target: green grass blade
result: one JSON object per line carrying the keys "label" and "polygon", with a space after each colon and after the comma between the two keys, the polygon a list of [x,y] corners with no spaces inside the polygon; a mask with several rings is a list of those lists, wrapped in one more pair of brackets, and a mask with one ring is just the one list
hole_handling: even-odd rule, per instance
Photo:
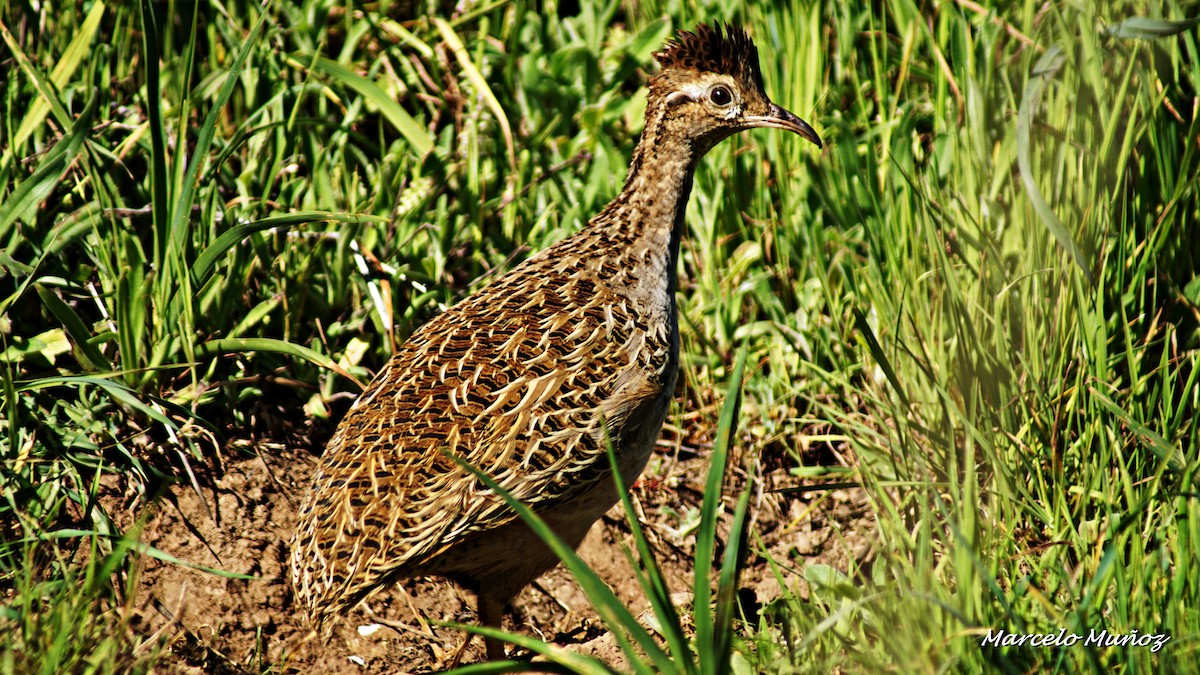
{"label": "green grass blade", "polygon": [[515,148],[512,131],[506,113],[485,79],[471,59],[464,45],[448,22],[439,17],[435,17],[433,21],[449,48],[455,56],[467,77],[487,106],[492,112],[500,127],[505,142],[510,166],[516,168]]}
{"label": "green grass blade", "polygon": [[1104,32],[1113,37],[1125,39],[1153,39],[1173,36],[1184,32],[1200,24],[1200,17],[1182,20],[1169,20],[1140,17],[1132,17],[1123,20],[1117,24],[1107,27]]}
{"label": "green grass blade", "polygon": [[41,284],[35,283],[35,287],[44,304],[63,325],[83,357],[84,365],[90,370],[111,370],[112,364],[91,341],[91,332],[75,311],[68,305],[52,290]]}
{"label": "green grass blade", "polygon": [[100,98],[98,94],[90,96],[84,109],[72,122],[70,130],[54,147],[39,164],[33,174],[19,185],[0,205],[0,239],[7,238],[8,229],[16,220],[28,218],[47,197],[65,176],[67,168],[78,158],[91,131],[92,120],[98,108]]}
{"label": "green grass blade", "polygon": [[[169,412],[182,419],[188,419],[216,435],[220,435],[215,427],[199,416],[193,411],[164,399],[140,394],[125,384],[106,377],[89,375],[62,375],[44,377],[21,383],[17,388],[17,392],[31,392],[59,386],[77,387],[82,386],[96,387],[111,397],[114,401],[147,418],[165,426],[175,432],[180,427],[165,413]],[[114,377],[120,374],[113,372],[108,374]]]}
{"label": "green grass blade", "polygon": [[317,222],[366,223],[387,223],[387,218],[366,214],[350,214],[331,212],[312,212],[306,211],[274,216],[250,222],[239,223],[225,231],[203,250],[192,265],[193,283],[199,286],[205,282],[223,256],[249,236],[255,233],[274,228],[289,228]]}
{"label": "green grass blade", "polygon": [[[570,571],[629,659],[636,672],[648,675],[654,672],[671,672],[673,662],[658,646],[653,638],[641,625],[615,594],[569,545],[563,542],[536,513],[505,490],[492,478],[457,456],[450,455],[454,461],[473,474],[489,489],[499,495],[546,544]],[[654,664],[653,668],[642,661],[630,642],[631,637]]]}
{"label": "green grass blade", "polygon": [[212,144],[224,106],[228,102],[239,82],[237,75],[241,72],[255,46],[258,33],[263,29],[270,15],[263,10],[253,25],[229,66],[223,83],[213,101],[197,134],[191,160],[179,192],[173,199],[170,226],[171,237],[176,241],[182,242],[191,216],[200,170]]}
{"label": "green grass blade", "polygon": [[740,574],[743,568],[745,555],[747,548],[747,515],[753,482],[748,482],[740,495],[736,504],[718,580],[715,616],[714,637],[714,652],[719,661],[718,672],[723,674],[729,672],[729,658],[732,653],[733,643],[733,624],[736,617],[737,605],[736,601]]}
{"label": "green grass blade", "polygon": [[728,628],[715,623],[711,607],[711,589],[717,520],[721,509],[721,496],[729,452],[737,427],[748,348],[744,343],[738,350],[730,376],[727,395],[719,416],[701,510],[701,520],[697,536],[693,590],[695,599],[693,612],[696,628],[696,642],[699,652],[701,673],[722,673],[728,666],[728,645],[721,645],[718,635]]}
{"label": "green grass blade", "polygon": [[696,673],[695,660],[688,646],[681,621],[672,601],[671,593],[661,569],[650,548],[649,542],[636,514],[629,491],[621,475],[615,449],[606,434],[608,445],[607,452],[614,481],[631,530],[639,557],[636,561],[626,553],[633,568],[658,620],[669,649],[680,672]]}
{"label": "green grass blade", "polygon": [[[196,137],[190,160],[183,171],[183,155],[176,155],[175,174],[184,176],[171,197],[169,221],[165,249],[161,251],[162,274],[156,277],[156,299],[160,308],[167,308],[166,316],[158,317],[158,323],[165,322],[178,325],[187,338],[182,341],[183,352],[190,361],[194,356],[191,336],[195,326],[194,294],[191,287],[192,274],[188,267],[189,228],[201,169],[205,164],[225,106],[239,83],[239,77],[250,55],[257,46],[256,38],[266,24],[270,14],[263,8],[228,67],[221,87],[214,98]],[[196,36],[194,25],[187,52],[192,53]],[[181,123],[180,128],[187,128]]]}
{"label": "green grass blade", "polygon": [[[156,401],[157,405],[152,405],[123,383],[97,376],[66,375],[46,377],[20,384],[17,388],[17,392],[31,392],[60,386],[73,387],[94,387],[105,393],[116,403],[151,421],[161,425],[172,432],[178,431],[179,425],[164,412],[162,408],[172,408],[172,412],[180,412],[179,406],[169,406],[160,401]],[[193,416],[184,410],[184,417]]]}
{"label": "green grass blade", "polygon": [[123,536],[100,531],[71,528],[62,528],[40,532],[36,535],[19,540],[14,543],[26,543],[36,541],[49,541],[87,537],[95,537],[111,541],[115,544],[125,545],[131,550],[167,563],[181,566],[230,579],[253,580],[261,580],[261,577],[228,571],[194,563],[178,558],[155,547],[136,541],[132,541]]}
{"label": "green grass blade", "polygon": [[150,0],[142,0],[139,5],[142,30],[143,54],[145,61],[146,115],[151,144],[149,161],[152,217],[154,226],[152,262],[161,270],[166,263],[165,249],[168,239],[168,225],[170,218],[170,200],[168,176],[168,162],[166,136],[162,111],[162,98],[160,64],[161,49],[157,22]]}
{"label": "green grass blade", "polygon": [[865,315],[856,307],[853,311],[856,326],[870,353],[880,367],[891,386],[905,408],[910,406],[909,400],[889,359],[880,344]]}
{"label": "green grass blade", "polygon": [[1035,65],[1024,90],[1017,117],[1017,152],[1019,172],[1028,198],[1045,226],[1052,234],[1060,246],[1068,252],[1090,283],[1094,283],[1094,278],[1088,258],[1043,197],[1033,173],[1031,150],[1031,131],[1036,110],[1046,83],[1053,78],[1065,61],[1065,56],[1057,46],[1053,46],[1043,54]]}
{"label": "green grass blade", "polygon": [[409,143],[419,156],[424,156],[433,148],[433,140],[427,131],[380,87],[374,82],[339,63],[324,57],[313,58],[312,54],[296,53],[294,65],[299,68],[305,68],[307,64],[312,64],[315,70],[338,81],[357,92],[379,109],[384,116]]}
{"label": "green grass blade", "polygon": [[[38,100],[48,105],[55,116],[56,121],[64,128],[71,127],[73,123],[69,112],[60,99],[50,79],[43,76],[21,48],[18,42],[11,33],[5,23],[0,19],[0,37],[6,45],[20,68],[34,85],[42,98]],[[0,168],[6,167],[5,163],[0,163]]]}
{"label": "green grass blade", "polygon": [[548,659],[551,663],[525,663],[513,661],[489,662],[474,664],[452,670],[447,675],[465,675],[506,672],[525,672],[533,670],[537,672],[564,673],[574,673],[580,675],[613,675],[615,672],[593,657],[582,655],[532,637],[508,632],[490,627],[471,624],[438,623],[442,625],[466,631],[470,633],[502,640],[527,649]]}
{"label": "green grass blade", "polygon": [[[96,2],[89,11],[81,26],[50,73],[49,80],[50,87],[38,86],[43,91],[59,90],[67,84],[89,50],[105,8],[104,2]],[[7,165],[16,149],[21,148],[35,129],[43,123],[51,107],[51,100],[44,96],[35,100],[22,120],[14,136],[0,157],[0,166]]]}
{"label": "green grass blade", "polygon": [[[487,675],[505,673],[518,673],[522,672],[545,673],[553,675],[572,675],[578,673],[605,673],[610,674],[616,672],[611,670],[604,670],[600,671],[584,666],[577,668],[570,666],[565,666],[555,663],[505,660],[484,662],[462,666],[450,671],[446,671],[446,675]],[[495,636],[504,639],[523,636],[501,633]],[[455,627],[469,629],[473,627],[455,624]]]}
{"label": "green grass blade", "polygon": [[[1188,466],[1180,446],[1169,442],[1159,434],[1138,421],[1129,413],[1107,396],[1094,389],[1090,393],[1101,406],[1122,422],[1172,471],[1178,474],[1183,474]],[[1200,483],[1195,486],[1200,489]]]}
{"label": "green grass blade", "polygon": [[282,340],[270,338],[222,338],[207,341],[196,346],[196,358],[203,358],[225,353],[240,353],[257,351],[283,354],[307,361],[318,367],[337,373],[362,389],[365,385],[327,356],[318,353],[309,348]]}

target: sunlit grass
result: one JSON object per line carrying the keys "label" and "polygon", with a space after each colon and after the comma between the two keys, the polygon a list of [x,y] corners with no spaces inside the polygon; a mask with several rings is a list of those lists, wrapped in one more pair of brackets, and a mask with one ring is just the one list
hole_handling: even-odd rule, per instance
{"label": "sunlit grass", "polygon": [[[522,3],[470,5],[462,15],[410,20],[397,5],[347,7],[323,3],[141,5],[90,3],[78,12],[5,6],[0,144],[0,455],[0,586],[12,630],[0,637],[3,664],[74,664],[91,657],[112,670],[135,667],[118,655],[129,633],[114,613],[113,572],[132,570],[134,554],[73,556],[86,539],[35,536],[67,526],[119,536],[96,500],[97,476],[121,472],[148,502],[165,480],[197,484],[196,467],[213,461],[228,429],[247,429],[253,405],[271,405],[280,415],[327,414],[324,402],[337,392],[354,392],[414,328],[525,256],[579,229],[619,188],[645,100],[638,90],[663,39],[706,18],[744,22],[759,42],[767,88],[774,99],[813,123],[827,143],[823,153],[782,134],[748,133],[715,149],[698,172],[680,268],[685,396],[730,392],[736,353],[748,354],[736,452],[748,454],[829,427],[851,465],[838,478],[861,484],[880,524],[872,556],[850,570],[772,559],[781,586],[808,590],[773,601],[733,645],[733,670],[1181,670],[1194,660],[1200,625],[1200,516],[1197,512],[1200,262],[1193,232],[1200,218],[1199,66],[1194,3],[1056,3],[842,3],[814,2],[587,5],[574,17]],[[992,631],[1166,633],[1173,639],[1158,653],[1141,648],[980,647]],[[26,637],[56,627],[79,640],[72,648]],[[30,550],[63,563],[28,572]]]}

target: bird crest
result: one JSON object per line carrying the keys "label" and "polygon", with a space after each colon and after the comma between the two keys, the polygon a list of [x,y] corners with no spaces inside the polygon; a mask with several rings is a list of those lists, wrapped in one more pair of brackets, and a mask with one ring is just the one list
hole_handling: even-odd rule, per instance
{"label": "bird crest", "polygon": [[680,70],[729,74],[742,82],[751,83],[759,90],[763,90],[763,83],[756,46],[744,30],[726,23],[723,36],[720,25],[710,26],[706,24],[699,24],[695,31],[681,31],[677,37],[666,43],[662,49],[654,54],[663,71]]}

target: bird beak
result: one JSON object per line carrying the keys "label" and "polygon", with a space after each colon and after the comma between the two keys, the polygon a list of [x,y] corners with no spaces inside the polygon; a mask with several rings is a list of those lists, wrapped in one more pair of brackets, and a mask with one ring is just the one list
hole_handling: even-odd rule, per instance
{"label": "bird beak", "polygon": [[746,116],[744,119],[750,127],[778,128],[791,131],[814,143],[819,148],[823,147],[822,141],[812,127],[806,122],[787,110],[771,102],[766,115],[758,116]]}

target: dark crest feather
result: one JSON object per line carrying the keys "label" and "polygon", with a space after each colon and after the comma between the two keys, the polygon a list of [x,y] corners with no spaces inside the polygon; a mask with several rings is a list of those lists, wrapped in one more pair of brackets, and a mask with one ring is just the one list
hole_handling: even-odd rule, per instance
{"label": "dark crest feather", "polygon": [[761,90],[763,85],[757,49],[748,34],[739,27],[728,24],[724,26],[724,36],[720,25],[699,24],[694,32],[684,30],[654,55],[663,70],[676,69],[729,74],[745,82],[753,83]]}

